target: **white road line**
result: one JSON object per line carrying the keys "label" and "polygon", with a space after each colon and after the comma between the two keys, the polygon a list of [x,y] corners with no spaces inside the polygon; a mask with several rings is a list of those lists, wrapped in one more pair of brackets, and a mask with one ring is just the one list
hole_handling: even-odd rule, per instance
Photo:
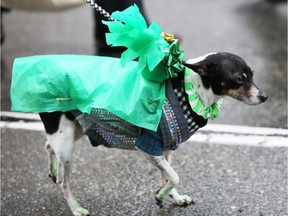
{"label": "white road line", "polygon": [[208,124],[208,125],[201,129],[199,130],[205,132],[224,133],[241,134],[269,136],[288,136],[288,130],[286,129],[276,128],[258,127],[238,126],[232,125],[212,124]]}
{"label": "white road line", "polygon": [[218,144],[234,146],[244,146],[265,147],[288,147],[288,141],[287,137],[269,136],[248,135],[226,134],[205,133],[197,132],[187,141],[190,142],[198,142],[214,144]]}
{"label": "white road line", "polygon": [[41,121],[40,120],[39,114],[33,113],[28,113],[16,112],[12,112],[2,111],[1,113],[0,111],[0,116],[2,117],[11,118],[27,120],[33,120],[33,121],[37,120]]}
{"label": "white road line", "polygon": [[0,124],[0,128],[18,129],[25,130],[40,131],[44,131],[44,127],[42,123],[43,122],[26,122],[22,121],[16,122],[7,122],[1,121]]}
{"label": "white road line", "polygon": [[[209,124],[194,134],[187,142],[199,142],[217,144],[228,145],[232,146],[239,145],[243,146],[270,147],[288,147],[288,130],[286,129],[271,128],[261,127],[255,127],[239,126],[231,125]],[[5,112],[0,112],[1,117],[16,119],[22,119],[24,120],[10,122],[6,121],[0,121],[0,128],[4,129],[6,128],[13,129],[17,129],[37,131],[44,131],[44,128],[38,114],[24,113]],[[31,120],[34,122],[29,122]]]}

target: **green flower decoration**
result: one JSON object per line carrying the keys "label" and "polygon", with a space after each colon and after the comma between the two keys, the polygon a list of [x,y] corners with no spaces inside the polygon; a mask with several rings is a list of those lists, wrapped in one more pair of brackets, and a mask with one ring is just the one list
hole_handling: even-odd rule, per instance
{"label": "green flower decoration", "polygon": [[185,67],[182,62],[184,54],[184,51],[180,50],[179,49],[179,40],[176,40],[170,45],[168,53],[166,55],[163,60],[163,63],[165,67],[167,77],[176,77],[178,76],[177,73],[184,71]]}
{"label": "green flower decoration", "polygon": [[149,71],[153,71],[158,64],[162,61],[169,49],[169,43],[163,39],[160,35],[162,31],[160,26],[154,22],[148,27],[146,22],[144,18],[140,12],[138,7],[134,5],[121,12],[117,11],[111,14],[112,17],[117,20],[116,22],[110,21],[103,21],[103,23],[107,25],[111,33],[106,33],[106,40],[108,45],[117,46],[122,46],[127,47],[127,50],[122,53],[121,58],[121,64],[123,67],[129,62],[139,57],[139,69],[142,70],[147,66]]}

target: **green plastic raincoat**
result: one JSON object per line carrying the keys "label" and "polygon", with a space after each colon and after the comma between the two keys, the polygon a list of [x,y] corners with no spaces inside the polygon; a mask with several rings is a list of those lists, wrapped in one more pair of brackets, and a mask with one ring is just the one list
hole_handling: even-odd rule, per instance
{"label": "green plastic raincoat", "polygon": [[[93,108],[103,108],[125,120],[137,126],[156,131],[161,117],[161,111],[165,96],[165,80],[170,77],[176,77],[177,73],[184,70],[182,63],[184,52],[179,50],[179,44],[177,40],[173,40],[168,43],[161,35],[161,29],[155,22],[148,27],[137,6],[135,5],[121,12],[117,11],[111,15],[118,21],[103,22],[108,26],[111,33],[107,33],[107,43],[113,46],[124,46],[128,49],[122,53],[121,59],[109,57],[103,57],[76,55],[52,55],[25,57],[16,59],[13,67],[11,93],[12,107],[13,111],[42,113],[40,112],[67,111],[76,109],[89,114]],[[133,61],[136,57],[139,61]]]}
{"label": "green plastic raincoat", "polygon": [[82,112],[90,114],[92,108],[103,108],[128,121],[135,125],[155,130],[160,120],[162,107],[165,97],[165,83],[160,83],[151,81],[144,79],[139,70],[137,62],[129,62],[123,69],[118,58],[75,55],[43,55],[16,59],[14,63],[11,92],[12,108],[13,111],[31,112],[42,113],[40,112],[66,111],[78,109]]}

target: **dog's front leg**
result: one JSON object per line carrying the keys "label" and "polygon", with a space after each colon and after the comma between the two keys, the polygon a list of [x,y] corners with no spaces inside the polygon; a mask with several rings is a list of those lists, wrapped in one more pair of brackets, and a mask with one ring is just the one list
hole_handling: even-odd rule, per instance
{"label": "dog's front leg", "polygon": [[164,201],[168,196],[174,188],[179,182],[179,177],[177,173],[175,171],[170,165],[169,163],[164,156],[150,156],[150,161],[152,161],[160,170],[162,174],[160,175],[164,176],[161,178],[165,179],[165,182],[162,188],[158,191],[157,192],[155,197],[159,205],[162,206]]}
{"label": "dog's front leg", "polygon": [[[164,183],[163,187],[157,192],[155,197],[159,205],[162,206],[165,199],[170,195],[172,195],[174,199],[176,199],[174,197],[179,198],[180,195],[179,195],[174,187],[179,183],[179,177],[178,175],[164,156],[154,156],[146,154],[145,154],[148,159],[155,165],[159,168],[161,172],[162,180]],[[184,205],[186,202],[182,203],[178,202],[176,204],[180,205]],[[192,203],[191,202],[191,197],[189,201],[188,199],[187,202]]]}
{"label": "dog's front leg", "polygon": [[[169,196],[173,199],[173,203],[178,206],[188,205],[190,204],[194,204],[194,201],[187,195],[180,195],[175,187],[174,187],[169,194]],[[171,159],[172,151],[165,151],[165,157],[168,162],[170,165],[171,167]],[[164,186],[167,181],[167,179],[164,172],[161,169],[161,180]]]}

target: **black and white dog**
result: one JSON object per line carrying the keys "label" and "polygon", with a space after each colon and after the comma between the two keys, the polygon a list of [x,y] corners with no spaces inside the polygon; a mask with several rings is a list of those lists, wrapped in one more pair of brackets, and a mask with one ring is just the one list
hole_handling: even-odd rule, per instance
{"label": "black and white dog", "polygon": [[[225,96],[230,96],[249,105],[256,105],[266,101],[267,95],[256,86],[253,82],[253,72],[243,59],[235,55],[228,53],[211,53],[204,56],[186,61],[184,65],[190,68],[198,74],[198,80],[197,87],[205,101],[205,94],[209,92],[209,97],[216,101]],[[88,211],[80,206],[76,200],[70,189],[69,180],[69,175],[72,158],[72,153],[75,140],[79,139],[84,135],[83,128],[76,117],[73,111],[69,112],[39,113],[44,124],[47,135],[46,149],[48,153],[49,167],[49,176],[61,187],[71,209],[75,216],[89,215]],[[145,153],[144,154],[152,163],[160,169],[161,173],[161,177],[163,185],[156,195],[156,199],[160,205],[168,196],[172,197],[174,205],[182,206],[192,203],[192,199],[186,195],[180,195],[175,188],[179,181],[179,177],[175,171],[170,165],[169,161],[171,149],[165,148],[163,151],[163,155],[157,156]],[[180,88],[184,89],[183,77],[181,73],[177,79],[170,79],[173,89]],[[188,107],[191,112],[190,117],[198,120],[200,127],[204,126],[207,122],[195,113]],[[161,138],[165,139],[165,133],[163,133]],[[173,93],[167,93],[176,95]]]}

